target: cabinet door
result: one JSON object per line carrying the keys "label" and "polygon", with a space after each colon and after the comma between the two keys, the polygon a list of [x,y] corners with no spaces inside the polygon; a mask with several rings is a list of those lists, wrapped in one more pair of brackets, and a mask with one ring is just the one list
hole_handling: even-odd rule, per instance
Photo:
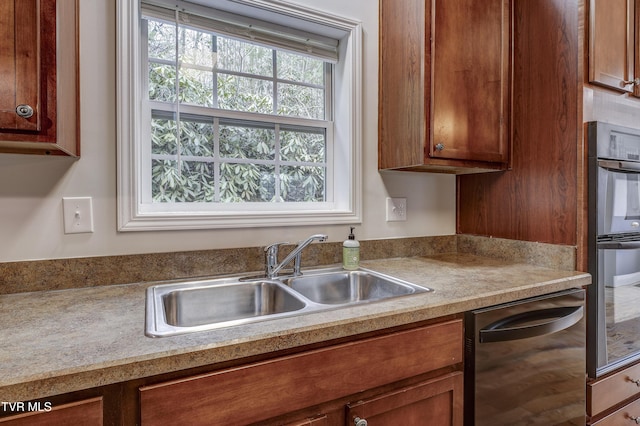
{"label": "cabinet door", "polygon": [[463,380],[462,373],[453,373],[442,377],[404,388],[367,400],[347,405],[347,425],[358,425],[358,419],[366,420],[369,426],[399,425],[408,426],[432,426],[463,425]]}
{"label": "cabinet door", "polygon": [[588,425],[597,426],[628,426],[640,423],[640,400],[635,400],[602,418],[596,421],[591,421]]}
{"label": "cabinet door", "polygon": [[[14,153],[80,156],[79,55],[79,0],[0,0],[0,153]],[[25,105],[20,110],[28,110],[27,105],[33,110],[33,115],[27,118],[19,116],[16,111],[18,105]]]}
{"label": "cabinet door", "polygon": [[430,8],[428,3],[423,0],[380,0],[379,57],[379,158],[379,169],[396,169],[414,165],[422,165],[425,160],[425,147],[429,138],[428,118],[430,114],[428,100],[430,96],[430,73],[428,68],[430,52],[428,26],[430,19]]}
{"label": "cabinet door", "polygon": [[[39,130],[39,50],[39,31],[38,0],[0,0],[0,129],[32,131]],[[20,109],[21,115],[16,112],[19,105]],[[31,108],[31,113],[26,112]]]}
{"label": "cabinet door", "polygon": [[440,158],[504,163],[508,161],[509,74],[510,28],[510,0],[433,0],[431,36],[432,50],[432,74],[431,121],[432,135],[430,156]]}
{"label": "cabinet door", "polygon": [[634,84],[628,84],[638,75],[635,69],[635,62],[638,55],[637,48],[635,48],[635,33],[634,29],[636,20],[634,10],[634,0],[591,0],[589,15],[589,82],[598,84],[622,91],[630,92],[634,91]]}

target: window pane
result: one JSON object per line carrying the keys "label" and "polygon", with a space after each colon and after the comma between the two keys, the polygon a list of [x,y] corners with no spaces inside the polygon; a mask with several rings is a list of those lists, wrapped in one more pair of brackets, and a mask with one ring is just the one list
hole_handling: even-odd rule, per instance
{"label": "window pane", "polygon": [[325,197],[325,167],[295,166],[282,166],[280,176],[280,186],[281,196],[285,201],[294,202],[317,202],[324,201]]}
{"label": "window pane", "polygon": [[166,202],[179,201],[182,195],[183,179],[178,171],[177,161],[169,160],[158,160],[152,159],[152,197],[154,202]]}
{"label": "window pane", "polygon": [[[317,202],[326,200],[326,135],[324,126],[316,128],[317,123],[285,124],[284,116],[315,120],[325,120],[325,71],[329,70],[323,61],[219,36],[213,33],[150,19],[148,25],[148,57],[149,99],[158,102],[191,104],[200,108],[173,106],[159,107],[152,111],[151,131],[152,195],[154,202],[214,202],[230,203],[253,202]],[[176,110],[181,110],[180,122],[176,121]],[[234,112],[220,114],[220,109]],[[264,115],[255,118],[255,113]]]}
{"label": "window pane", "polygon": [[260,159],[264,160],[269,159],[273,159],[275,155],[275,131],[271,129],[225,125],[220,125],[220,156],[224,158],[243,158]]}
{"label": "window pane", "polygon": [[180,101],[183,103],[189,103],[202,106],[213,107],[213,75],[211,71],[205,71],[191,68],[181,67],[180,72]]}
{"label": "window pane", "polygon": [[324,85],[324,65],[323,61],[316,59],[286,52],[277,51],[277,65],[278,73],[277,77],[280,79],[306,83],[320,86]]}
{"label": "window pane", "polygon": [[214,129],[212,121],[208,122],[184,121],[181,122],[181,154],[191,156],[205,156],[212,157],[214,154]]}
{"label": "window pane", "polygon": [[278,86],[278,114],[283,115],[314,119],[324,119],[324,90],[315,88],[281,83]]}
{"label": "window pane", "polygon": [[166,23],[152,20],[148,20],[148,36],[149,40],[148,47],[148,54],[149,58],[160,59],[175,62],[176,40],[176,28],[174,23]]}
{"label": "window pane", "polygon": [[173,155],[177,154],[177,128],[176,121],[172,119],[161,118],[153,117],[151,122],[152,154],[166,154]]}
{"label": "window pane", "polygon": [[149,63],[149,99],[151,100],[169,102],[175,102],[176,98],[175,80],[176,74],[175,66],[155,63]]}
{"label": "window pane", "polygon": [[324,133],[280,130],[280,153],[283,160],[288,161],[311,162],[325,162],[325,138]]}
{"label": "window pane", "polygon": [[211,33],[180,27],[180,62],[197,65],[210,69],[214,68],[216,56],[215,49],[215,37]]}
{"label": "window pane", "polygon": [[218,74],[218,107],[224,109],[269,114],[273,114],[273,83],[269,81],[225,74]]}
{"label": "window pane", "polygon": [[194,161],[184,161],[182,164],[183,184],[182,191],[182,198],[178,201],[189,202],[210,202],[214,201],[215,194],[214,185],[214,167],[213,163]]}
{"label": "window pane", "polygon": [[273,77],[273,50],[268,48],[250,44],[245,42],[219,37],[218,40],[218,69],[223,70],[269,77]]}
{"label": "window pane", "polygon": [[275,194],[274,174],[275,170],[274,166],[268,165],[243,164],[221,163],[220,201],[225,203],[236,202],[268,202],[273,201]]}

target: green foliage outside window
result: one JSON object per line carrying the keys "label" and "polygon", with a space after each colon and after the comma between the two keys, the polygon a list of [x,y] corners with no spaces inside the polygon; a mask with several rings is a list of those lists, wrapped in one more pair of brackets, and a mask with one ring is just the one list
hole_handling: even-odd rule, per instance
{"label": "green foliage outside window", "polygon": [[[155,202],[312,202],[325,201],[326,169],[325,161],[326,141],[324,128],[281,124],[277,117],[296,117],[312,120],[325,120],[325,64],[320,60],[275,50],[182,27],[176,32],[176,24],[148,19],[148,99],[154,102],[151,124],[152,197]],[[181,114],[179,122],[175,112],[177,100],[183,105],[195,105],[208,108],[203,115]],[[215,110],[238,111],[248,113],[239,119],[219,118]],[[252,120],[251,113],[274,115],[273,123]]]}

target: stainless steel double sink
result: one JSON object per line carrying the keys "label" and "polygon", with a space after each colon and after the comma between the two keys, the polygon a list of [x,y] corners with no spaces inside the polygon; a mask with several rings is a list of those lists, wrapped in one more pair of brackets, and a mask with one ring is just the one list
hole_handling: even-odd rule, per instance
{"label": "stainless steel double sink", "polygon": [[162,337],[215,329],[298,315],[432,291],[428,288],[417,285],[366,269],[347,271],[340,268],[327,268],[307,271],[302,275],[275,279],[232,277],[193,280],[148,286],[146,297],[146,335],[154,337]]}

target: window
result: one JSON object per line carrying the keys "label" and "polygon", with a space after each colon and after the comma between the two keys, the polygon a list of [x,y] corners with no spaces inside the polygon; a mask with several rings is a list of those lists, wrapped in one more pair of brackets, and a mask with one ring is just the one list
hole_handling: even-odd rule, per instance
{"label": "window", "polygon": [[215,8],[184,1],[150,0],[141,4],[118,0],[118,147],[118,218],[120,230],[190,229],[301,224],[358,223],[360,212],[360,24],[290,4],[247,0],[208,0]]}

